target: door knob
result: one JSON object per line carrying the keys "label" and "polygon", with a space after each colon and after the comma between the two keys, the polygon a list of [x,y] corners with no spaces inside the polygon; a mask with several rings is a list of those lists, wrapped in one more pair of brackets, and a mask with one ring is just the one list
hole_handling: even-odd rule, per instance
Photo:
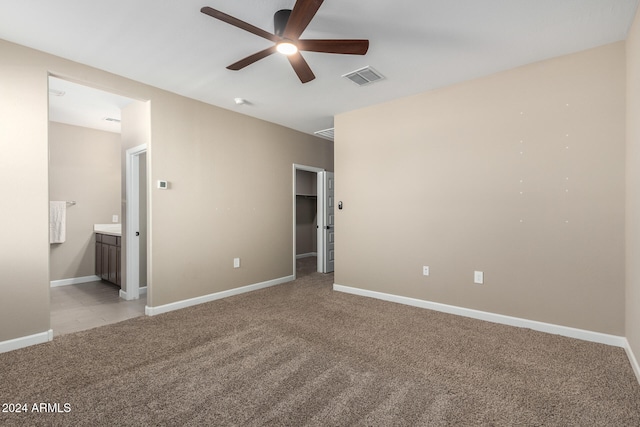
{"label": "door knob", "polygon": [[137,230],[135,233],[135,236],[139,236],[140,234],[139,230],[138,232]]}

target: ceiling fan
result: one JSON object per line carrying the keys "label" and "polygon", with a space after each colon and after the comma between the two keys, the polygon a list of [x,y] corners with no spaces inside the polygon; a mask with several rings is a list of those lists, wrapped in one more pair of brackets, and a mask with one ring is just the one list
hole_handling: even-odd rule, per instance
{"label": "ceiling fan", "polygon": [[226,67],[231,70],[239,70],[260,60],[276,52],[282,53],[286,55],[294,70],[302,83],[306,83],[316,78],[310,67],[299,51],[307,51],[340,54],[365,55],[369,46],[369,40],[353,39],[298,39],[309,24],[324,0],[297,0],[292,10],[284,9],[274,13],[274,33],[270,33],[227,14],[209,7],[202,7],[201,12],[234,26],[271,41],[275,43],[275,45],[251,55]]}

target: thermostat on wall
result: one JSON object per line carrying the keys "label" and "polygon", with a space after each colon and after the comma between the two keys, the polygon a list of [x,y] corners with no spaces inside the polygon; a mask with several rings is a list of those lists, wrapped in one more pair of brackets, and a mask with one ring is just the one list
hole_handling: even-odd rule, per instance
{"label": "thermostat on wall", "polygon": [[168,189],[168,181],[162,180],[158,180],[157,184],[158,188],[158,189],[162,189],[164,190]]}

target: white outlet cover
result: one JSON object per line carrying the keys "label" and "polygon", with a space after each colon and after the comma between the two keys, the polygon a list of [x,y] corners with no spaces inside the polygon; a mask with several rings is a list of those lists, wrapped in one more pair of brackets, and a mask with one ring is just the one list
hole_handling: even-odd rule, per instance
{"label": "white outlet cover", "polygon": [[423,266],[423,275],[425,276],[429,276],[429,266]]}
{"label": "white outlet cover", "polygon": [[234,258],[233,263],[234,268],[239,268],[240,266],[240,258]]}

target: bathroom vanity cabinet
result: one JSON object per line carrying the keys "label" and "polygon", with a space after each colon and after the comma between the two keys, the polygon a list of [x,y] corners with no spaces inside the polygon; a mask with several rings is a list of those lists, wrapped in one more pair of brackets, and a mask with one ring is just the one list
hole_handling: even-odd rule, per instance
{"label": "bathroom vanity cabinet", "polygon": [[95,262],[95,274],[102,279],[117,285],[121,286],[121,237],[107,234],[96,233]]}

